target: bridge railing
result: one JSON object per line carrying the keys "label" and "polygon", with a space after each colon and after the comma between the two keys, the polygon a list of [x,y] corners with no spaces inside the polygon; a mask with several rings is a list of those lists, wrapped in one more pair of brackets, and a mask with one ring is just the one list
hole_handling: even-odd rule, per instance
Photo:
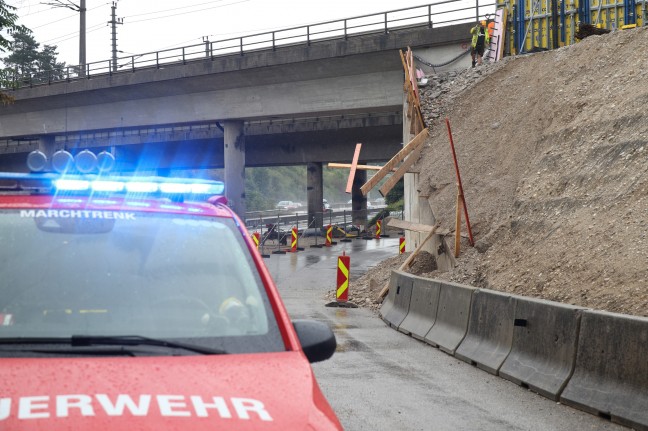
{"label": "bridge railing", "polygon": [[302,26],[214,41],[205,40],[203,43],[89,63],[85,65],[71,65],[34,74],[23,74],[5,71],[2,84],[2,89],[16,89],[89,78],[137,71],[141,70],[210,59],[226,56],[239,55],[262,50],[275,50],[280,47],[300,45],[310,45],[319,41],[345,39],[355,36],[389,32],[404,29],[425,26],[429,28],[453,25],[479,20],[490,14],[494,13],[496,4],[493,0],[447,0],[420,6]]}

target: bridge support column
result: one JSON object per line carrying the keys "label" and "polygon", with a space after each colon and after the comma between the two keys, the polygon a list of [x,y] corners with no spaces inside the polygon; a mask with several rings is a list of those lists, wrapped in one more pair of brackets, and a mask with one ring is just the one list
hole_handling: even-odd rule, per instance
{"label": "bridge support column", "polygon": [[224,172],[226,196],[228,200],[229,205],[241,218],[245,217],[246,208],[245,195],[245,146],[244,123],[240,121],[223,122],[224,132]]}
{"label": "bridge support column", "polygon": [[320,162],[314,163],[307,163],[307,195],[308,217],[308,227],[313,228],[322,228],[324,220],[323,209],[323,164]]}
{"label": "bridge support column", "polygon": [[351,193],[352,197],[352,223],[357,226],[362,226],[361,230],[367,226],[367,198],[361,193],[361,187],[367,182],[367,171],[363,170],[356,170],[352,185],[352,189]]}
{"label": "bridge support column", "polygon": [[56,150],[55,145],[55,137],[48,135],[38,137],[38,149],[46,155],[50,159],[53,154]]}

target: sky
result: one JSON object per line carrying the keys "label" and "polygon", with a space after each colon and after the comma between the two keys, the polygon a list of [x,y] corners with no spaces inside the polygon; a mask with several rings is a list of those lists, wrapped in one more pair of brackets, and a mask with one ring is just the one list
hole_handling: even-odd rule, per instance
{"label": "sky", "polygon": [[[86,62],[92,62],[112,59],[112,27],[110,23],[113,3],[116,3],[116,17],[124,23],[116,25],[118,56],[126,56],[203,43],[204,36],[212,41],[294,27],[426,5],[431,2],[418,0],[187,0],[86,0]],[[17,7],[18,22],[31,29],[36,40],[41,45],[57,45],[58,61],[71,65],[79,64],[79,43],[80,13],[72,9],[51,4],[79,5],[81,0],[6,0],[7,4]]]}

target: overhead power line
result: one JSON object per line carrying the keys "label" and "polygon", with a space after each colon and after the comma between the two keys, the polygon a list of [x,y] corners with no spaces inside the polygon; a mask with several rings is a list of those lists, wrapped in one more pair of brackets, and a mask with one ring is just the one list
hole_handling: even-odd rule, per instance
{"label": "overhead power line", "polygon": [[[44,24],[34,27],[30,28],[33,30],[41,28],[62,21],[73,18],[75,18],[75,15],[69,15],[69,16],[53,21],[48,22]],[[91,9],[88,9],[88,11],[91,11],[103,6],[104,6],[108,3],[104,3]]]}
{"label": "overhead power line", "polygon": [[[73,32],[53,38],[42,43],[45,44],[50,44],[63,42],[67,40],[73,39],[78,37],[78,31]],[[106,27],[105,23],[101,23],[90,27],[86,30],[86,34],[96,31],[102,28]]]}
{"label": "overhead power line", "polygon": [[[129,18],[163,13],[172,11],[192,8],[200,6],[207,4],[220,3],[227,0],[213,0],[211,1],[195,4],[189,6],[185,6],[156,11],[138,14],[130,15]],[[226,4],[222,6],[227,6]],[[217,7],[222,7],[221,5]],[[248,1],[250,0],[245,0]]]}
{"label": "overhead power line", "polygon": [[[222,5],[205,8],[195,10],[191,11],[173,14],[156,17],[149,18],[145,19],[141,19],[132,21],[133,20],[128,20],[128,23],[133,23],[149,21],[153,20],[169,18],[178,16],[200,12],[207,10],[215,9],[233,5],[241,3],[249,2],[251,0],[242,0]],[[124,18],[126,19],[129,17],[127,16]]]}

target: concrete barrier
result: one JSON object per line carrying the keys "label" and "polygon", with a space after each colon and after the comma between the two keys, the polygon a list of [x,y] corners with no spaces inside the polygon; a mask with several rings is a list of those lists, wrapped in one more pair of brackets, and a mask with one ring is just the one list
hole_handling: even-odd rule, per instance
{"label": "concrete barrier", "polygon": [[498,371],[511,350],[513,336],[515,304],[514,297],[509,294],[501,293],[490,290],[478,289],[473,294],[468,326],[467,334],[455,352],[456,357],[472,364],[492,374],[497,375]]}
{"label": "concrete barrier", "polygon": [[499,370],[500,376],[532,390],[552,400],[557,401],[573,371],[574,367],[582,308],[554,302],[530,298],[515,297],[515,316],[512,347],[511,351]]}
{"label": "concrete barrier", "polygon": [[436,321],[430,330],[425,336],[424,341],[450,354],[454,354],[456,349],[466,334],[472,295],[476,289],[471,287],[448,282],[441,282],[441,287],[439,295],[439,302]]}
{"label": "concrete barrier", "polygon": [[408,313],[412,291],[413,282],[410,275],[403,272],[394,270],[391,274],[389,291],[381,307],[380,312],[382,320],[392,327],[397,329]]}
{"label": "concrete barrier", "polygon": [[614,422],[640,430],[648,430],[648,318],[637,317],[591,310],[587,310],[582,313],[575,370],[560,398],[563,403],[603,417],[609,418]]}
{"label": "concrete barrier", "polygon": [[410,276],[413,282],[410,304],[408,314],[398,328],[398,330],[411,336],[422,341],[432,327],[436,319],[440,288],[440,283],[432,279]]}

